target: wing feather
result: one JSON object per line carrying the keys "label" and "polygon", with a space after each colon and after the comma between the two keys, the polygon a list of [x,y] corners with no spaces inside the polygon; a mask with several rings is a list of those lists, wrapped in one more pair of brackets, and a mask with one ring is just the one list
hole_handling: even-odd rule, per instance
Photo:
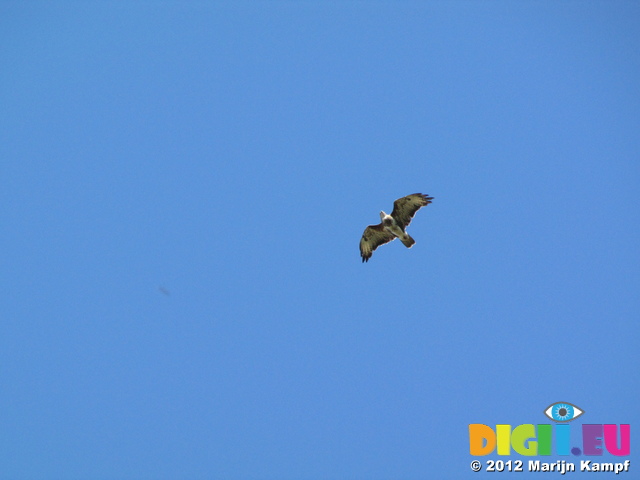
{"label": "wing feather", "polygon": [[394,208],[391,215],[403,230],[409,225],[416,212],[422,207],[432,203],[433,198],[420,193],[416,193],[397,199],[394,203]]}
{"label": "wing feather", "polygon": [[382,224],[376,225],[369,225],[364,232],[360,242],[360,251],[362,258],[362,262],[367,262],[375,250],[380,246],[393,240],[395,236],[385,230]]}

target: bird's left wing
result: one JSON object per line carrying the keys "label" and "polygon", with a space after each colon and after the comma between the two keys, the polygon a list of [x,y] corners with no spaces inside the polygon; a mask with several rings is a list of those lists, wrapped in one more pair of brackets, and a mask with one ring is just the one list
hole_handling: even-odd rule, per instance
{"label": "bird's left wing", "polygon": [[362,258],[362,262],[367,262],[374,252],[379,246],[389,242],[395,238],[395,236],[385,230],[382,224],[371,225],[366,228],[360,242],[360,251]]}
{"label": "bird's left wing", "polygon": [[420,193],[416,193],[400,198],[394,202],[394,208],[391,215],[402,229],[405,229],[410,223],[416,212],[422,207],[432,203],[433,198]]}

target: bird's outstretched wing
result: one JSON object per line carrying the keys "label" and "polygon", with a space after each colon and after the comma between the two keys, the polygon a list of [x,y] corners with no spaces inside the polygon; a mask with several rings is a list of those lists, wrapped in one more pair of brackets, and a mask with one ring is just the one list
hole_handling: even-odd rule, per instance
{"label": "bird's outstretched wing", "polygon": [[433,198],[420,193],[416,193],[397,199],[394,203],[394,208],[391,215],[396,221],[399,226],[404,229],[409,225],[414,215],[420,208],[429,204],[432,202]]}
{"label": "bird's outstretched wing", "polygon": [[362,258],[362,262],[367,262],[374,252],[379,246],[389,242],[395,238],[395,236],[385,230],[382,224],[376,225],[369,225],[364,232],[360,242],[360,251]]}

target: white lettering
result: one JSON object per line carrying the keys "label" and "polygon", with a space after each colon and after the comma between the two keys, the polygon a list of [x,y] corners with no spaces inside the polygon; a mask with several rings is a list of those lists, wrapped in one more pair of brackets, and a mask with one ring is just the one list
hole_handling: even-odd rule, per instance
{"label": "white lettering", "polygon": [[589,460],[581,460],[580,471],[597,472],[613,472],[617,474],[624,471],[625,472],[629,471],[630,464],[630,460],[626,460],[625,462],[609,463],[595,463]]}

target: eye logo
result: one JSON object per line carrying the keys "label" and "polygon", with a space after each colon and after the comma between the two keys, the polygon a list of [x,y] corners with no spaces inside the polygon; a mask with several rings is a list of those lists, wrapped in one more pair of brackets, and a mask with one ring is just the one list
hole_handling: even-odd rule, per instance
{"label": "eye logo", "polygon": [[585,412],[573,404],[566,402],[558,402],[551,405],[545,409],[544,414],[549,418],[554,421],[559,422],[568,422],[574,420]]}

